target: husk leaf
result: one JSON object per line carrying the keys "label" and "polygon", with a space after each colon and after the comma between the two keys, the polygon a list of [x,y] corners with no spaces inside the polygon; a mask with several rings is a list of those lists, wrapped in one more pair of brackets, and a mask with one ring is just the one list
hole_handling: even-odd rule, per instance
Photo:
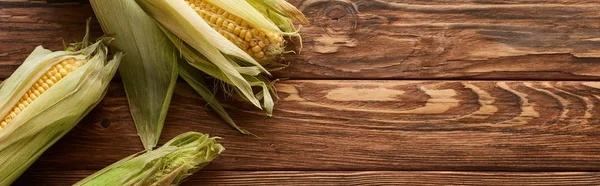
{"label": "husk leaf", "polygon": [[91,175],[75,184],[73,186],[83,186],[126,185],[130,185],[134,186],[143,185],[177,185],[182,182],[185,178],[207,165],[221,153],[224,149],[221,145],[216,142],[217,138],[195,132],[190,132],[179,135],[160,147],[152,151],[141,152],[125,158]]}
{"label": "husk leaf", "polygon": [[118,69],[120,73],[128,100],[131,113],[140,137],[145,149],[150,151],[156,145],[161,133],[178,75],[177,62],[179,58],[177,50],[151,17],[146,14],[137,4],[134,0],[90,0],[91,4],[104,32],[108,35],[117,39],[111,46],[127,53]]}
{"label": "husk leaf", "polygon": [[86,60],[86,63],[63,78],[42,94],[7,125],[0,133],[0,185],[9,185],[21,175],[41,154],[70,130],[88,113],[98,104],[105,94],[109,83],[116,71],[123,54],[118,52],[114,55],[113,59],[107,62],[107,45],[113,39],[109,38],[103,38],[98,42],[79,51],[71,52],[64,51],[52,52],[38,46],[19,68],[5,81],[0,91],[0,107],[4,114],[15,104],[18,99],[38,78],[55,64],[66,58],[74,57],[74,58]]}

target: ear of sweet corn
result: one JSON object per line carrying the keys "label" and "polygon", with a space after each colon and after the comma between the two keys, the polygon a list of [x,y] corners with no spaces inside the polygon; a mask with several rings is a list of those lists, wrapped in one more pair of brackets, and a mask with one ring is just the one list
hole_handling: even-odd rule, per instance
{"label": "ear of sweet corn", "polygon": [[[300,36],[290,21],[295,20],[307,22],[301,12],[285,1],[272,1],[266,2],[230,0],[135,0],[145,11],[159,22],[165,32],[176,45],[184,57],[191,65],[208,74],[232,86],[234,91],[247,101],[252,103],[259,108],[266,108],[267,114],[271,115],[273,104],[272,95],[265,95],[274,92],[271,86],[266,86],[269,82],[260,76],[269,74],[261,64],[268,64],[284,53],[285,42],[282,36]],[[263,91],[257,93],[253,92],[252,87],[261,87]],[[213,66],[219,70],[211,75]],[[204,65],[202,61],[206,61],[214,65]]]}
{"label": "ear of sweet corn", "polygon": [[177,50],[157,25],[155,21],[150,17],[138,6],[134,0],[91,0],[90,2],[104,32],[111,37],[117,38],[110,46],[126,53],[119,69],[129,103],[131,113],[142,142],[146,150],[151,150],[157,143],[161,133],[178,75],[177,70],[177,63],[179,56]]}
{"label": "ear of sweet corn", "polygon": [[151,151],[147,151],[142,154],[135,154],[117,162],[91,175],[77,183],[73,186],[120,185],[177,185],[187,177],[207,165],[221,153],[225,148],[216,142],[217,138],[195,132],[189,132],[180,135],[174,138],[161,147]]}
{"label": "ear of sweet corn", "polygon": [[[258,87],[263,89],[262,93],[255,94],[250,90],[249,94],[242,92],[247,90],[237,87],[230,77],[226,76],[218,67],[203,56],[194,51],[174,35],[167,30],[163,29],[166,34],[172,41],[181,53],[184,58],[189,64],[184,64],[180,63],[180,72],[182,76],[211,106],[228,123],[239,131],[245,134],[250,134],[249,132],[238,127],[230,118],[212,95],[212,93],[207,92],[199,82],[203,82],[202,76],[198,74],[197,70],[190,69],[189,66],[192,66],[205,73],[225,83],[233,89],[243,99],[249,102],[254,102],[248,99],[254,99],[257,101],[262,101],[265,109],[268,116],[272,116],[274,102],[271,96],[262,96],[266,93],[274,93],[274,87],[270,86],[262,86],[267,80],[259,75],[260,71],[258,68],[250,67],[244,67],[240,66],[236,63],[232,63],[239,73],[242,79],[241,80],[245,82],[250,86]],[[252,97],[246,97],[248,94]],[[260,104],[258,107],[261,108]]]}
{"label": "ear of sweet corn", "polygon": [[[108,61],[106,45],[113,39],[104,37],[98,42],[79,51],[62,51],[52,52],[41,47],[37,47],[16,71],[5,81],[0,89],[0,113],[5,123],[0,133],[0,185],[8,185],[16,179],[48,148],[75,126],[105,95],[107,87],[115,73],[123,53],[117,52],[112,60]],[[36,90],[31,87],[38,87]]]}
{"label": "ear of sweet corn", "polygon": [[240,90],[241,94],[257,107],[260,107],[260,102],[254,96],[251,86],[243,77],[236,67],[241,65],[236,62],[235,59],[241,59],[247,62],[243,66],[247,67],[252,66],[259,68],[263,72],[268,72],[250,56],[209,26],[187,3],[182,0],[139,0],[138,3],[145,11],[163,25],[169,31],[177,36],[177,40],[181,39],[188,45],[205,58],[217,67],[222,75],[229,79],[233,86]]}
{"label": "ear of sweet corn", "polygon": [[[263,29],[217,6],[206,0],[185,0],[194,11],[216,31],[227,39],[235,44],[241,49],[253,57],[258,60],[268,57],[273,57],[281,54],[284,50],[283,38],[280,30],[274,31],[267,29]],[[269,24],[270,27],[275,25]]]}

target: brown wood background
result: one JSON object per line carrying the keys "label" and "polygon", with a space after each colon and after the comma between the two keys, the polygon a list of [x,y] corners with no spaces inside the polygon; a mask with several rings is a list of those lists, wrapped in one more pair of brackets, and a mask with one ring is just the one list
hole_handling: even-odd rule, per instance
{"label": "brown wood background", "polygon": [[[419,185],[435,184],[458,185],[600,185],[600,43],[600,2],[595,0],[434,0],[430,1],[402,0],[308,0],[292,2],[309,16],[313,24],[304,27],[303,54],[287,57],[292,65],[275,76],[291,78],[278,84],[280,100],[272,118],[264,119],[264,115],[250,106],[228,101],[228,109],[239,124],[260,137],[242,136],[220,120],[184,82],[178,85],[163,132],[161,143],[185,131],[197,131],[225,138],[221,141],[227,150],[218,159],[188,180],[184,185],[387,185],[396,184]],[[117,77],[103,102],[72,131],[52,147],[17,181],[14,185],[60,185],[71,184],[112,163],[142,149],[129,113],[122,86]],[[62,40],[73,41],[82,38],[86,18],[94,15],[87,1],[67,0],[42,1],[26,0],[0,0],[0,80],[8,77],[38,44],[55,50],[62,49]],[[91,30],[97,37],[103,33],[95,22]]]}

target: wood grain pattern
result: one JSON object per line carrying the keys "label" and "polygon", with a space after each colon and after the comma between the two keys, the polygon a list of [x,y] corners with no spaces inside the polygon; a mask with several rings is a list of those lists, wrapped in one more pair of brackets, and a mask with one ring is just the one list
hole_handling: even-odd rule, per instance
{"label": "wood grain pattern", "polygon": [[[539,186],[562,185],[583,186],[600,184],[600,173],[594,172],[548,172],[540,173],[518,172],[461,172],[439,171],[413,171],[409,172],[397,171],[202,171],[197,173],[184,182],[181,186],[212,185],[302,185],[308,186],[317,185],[327,186],[342,185],[486,185],[493,186],[534,185]],[[41,185],[48,186],[69,185],[94,172],[91,171],[69,171],[49,172],[39,171],[34,177],[30,175],[25,176],[16,182],[16,185]]]}
{"label": "wood grain pattern", "polygon": [[[264,115],[250,106],[232,102],[237,107],[228,107],[232,115],[239,125],[257,134],[259,138],[241,135],[220,120],[211,112],[207,112],[202,101],[186,84],[178,86],[164,129],[161,143],[185,131],[197,131],[223,137],[222,143],[227,149],[220,158],[205,169],[210,170],[432,170],[523,171],[598,171],[600,167],[599,122],[600,84],[587,82],[509,82],[475,81],[469,82],[447,81],[334,81],[297,80],[278,83],[281,100],[276,108],[275,117],[264,120]],[[34,165],[32,170],[97,170],[142,149],[133,124],[129,115],[123,91],[119,84],[114,84],[101,104],[79,125],[44,154]]]}
{"label": "wood grain pattern", "polygon": [[480,79],[592,79],[598,76],[600,49],[599,16],[600,4],[596,1],[509,1],[474,1],[470,0],[456,1],[390,1],[384,0],[362,1],[336,1],[308,0],[298,4],[314,23],[305,28],[305,51],[294,65],[284,73],[296,77],[331,78],[359,78],[392,79],[396,78],[419,79],[436,79],[457,78]]}
{"label": "wood grain pattern", "polygon": [[[239,125],[255,133],[260,137],[242,136],[219,119],[189,86],[181,82],[176,90],[160,143],[186,131],[197,131],[223,137],[221,141],[227,150],[201,173],[194,176],[183,185],[352,185],[360,184],[399,185],[600,185],[600,109],[600,21],[600,2],[595,0],[430,0],[290,0],[306,13],[313,24],[304,26],[302,54],[286,56],[291,63],[289,68],[275,73],[275,77],[290,77],[295,80],[283,81],[277,85],[281,99],[276,107],[275,117],[266,119],[262,112],[234,100],[226,100],[228,110]],[[112,84],[106,98],[72,131],[46,152],[23,176],[15,185],[65,185],[70,184],[122,158],[142,150],[120,82],[117,78]],[[38,44],[57,51],[63,48],[62,41],[71,42],[82,38],[86,18],[94,16],[87,0],[0,0],[0,80],[8,77]],[[103,34],[95,20],[91,28],[94,38]]]}
{"label": "wood grain pattern", "polygon": [[[287,69],[275,74],[280,77],[289,77],[295,79],[481,79],[514,80],[522,79],[537,80],[598,80],[600,67],[600,24],[599,20],[600,1],[570,0],[536,1],[529,0],[511,1],[468,0],[454,1],[388,1],[307,0],[294,2],[310,17],[313,24],[302,27],[304,34],[302,55],[288,55],[288,60],[293,64]],[[60,50],[62,46],[59,38],[64,38],[68,41],[78,40],[83,33],[85,18],[93,16],[92,10],[85,2],[44,4],[25,1],[0,1],[0,65],[6,68],[0,69],[0,78],[6,78],[37,44]],[[101,35],[99,26],[95,24],[92,29],[97,36]]]}

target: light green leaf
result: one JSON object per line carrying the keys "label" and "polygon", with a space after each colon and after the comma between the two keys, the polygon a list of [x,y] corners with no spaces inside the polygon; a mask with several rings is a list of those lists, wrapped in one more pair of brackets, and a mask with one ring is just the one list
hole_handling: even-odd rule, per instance
{"label": "light green leaf", "polygon": [[151,17],[146,14],[133,0],[91,0],[92,6],[105,33],[117,39],[111,46],[127,53],[120,66],[119,70],[126,92],[132,116],[142,142],[146,150],[151,150],[157,143],[161,133],[178,75],[177,68],[178,55],[176,49]]}
{"label": "light green leaf", "polygon": [[246,80],[238,70],[241,67],[227,58],[225,63],[233,70],[224,71],[216,64],[212,63],[206,58],[195,52],[191,49],[184,43],[177,39],[177,37],[169,31],[165,29],[163,29],[165,33],[171,40],[179,50],[186,61],[191,65],[195,67],[203,72],[231,85],[237,88],[243,96],[257,107],[261,109],[258,99],[255,98],[250,84]]}
{"label": "light green leaf", "polygon": [[83,186],[126,185],[133,185],[137,186],[154,185],[177,185],[182,182],[185,178],[207,165],[221,153],[225,148],[216,142],[217,138],[195,132],[189,132],[180,135],[174,138],[161,147],[152,151],[148,151],[135,154],[117,162],[91,175],[75,184],[73,186]]}
{"label": "light green leaf", "polygon": [[202,76],[199,71],[185,62],[181,61],[179,65],[179,71],[181,76],[197,93],[201,95],[208,105],[210,105],[219,116],[238,131],[244,134],[251,134],[248,131],[237,126],[235,122],[230,117],[211,91],[206,85]]}
{"label": "light green leaf", "polygon": [[0,90],[1,100],[0,107],[5,115],[7,108],[11,108],[16,102],[7,98],[13,98],[21,96],[29,87],[32,83],[37,81],[49,68],[67,58],[75,58],[85,60],[85,64],[64,77],[38,97],[16,116],[0,133],[0,185],[9,185],[21,175],[41,154],[70,130],[88,113],[97,105],[104,96],[108,86],[118,67],[122,54],[118,51],[111,61],[107,61],[107,50],[106,46],[111,39],[106,37],[97,43],[77,52],[50,52],[45,49],[38,47],[16,72],[8,78]]}
{"label": "light green leaf", "polygon": [[[235,68],[232,67],[227,59],[223,54],[229,55],[242,60],[260,68],[264,72],[268,74],[270,73],[265,69],[253,58],[244,51],[216,31],[203,19],[185,2],[181,0],[136,0],[145,11],[159,22],[166,28],[186,43],[199,52],[217,66],[228,75],[234,75]],[[255,16],[262,16],[258,11]],[[277,27],[273,25],[274,29]]]}

